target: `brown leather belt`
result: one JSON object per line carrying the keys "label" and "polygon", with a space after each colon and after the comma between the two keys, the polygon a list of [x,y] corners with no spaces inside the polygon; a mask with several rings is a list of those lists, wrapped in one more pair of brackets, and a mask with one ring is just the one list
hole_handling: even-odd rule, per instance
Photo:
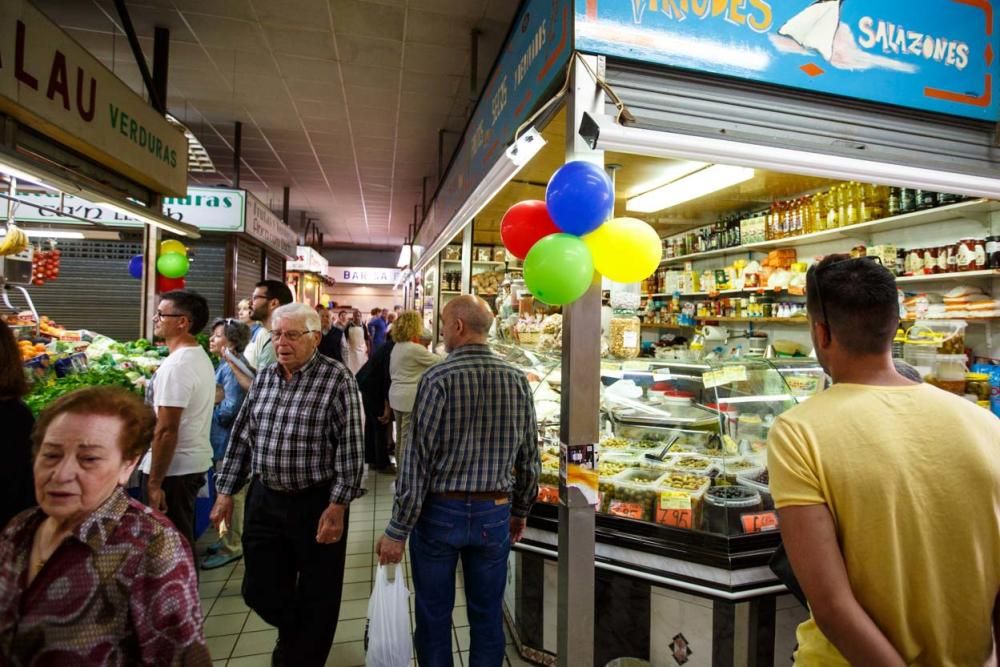
{"label": "brown leather belt", "polygon": [[468,501],[476,501],[493,500],[508,499],[510,494],[507,492],[446,492],[442,493],[434,493],[430,494],[430,498],[439,499],[457,500]]}

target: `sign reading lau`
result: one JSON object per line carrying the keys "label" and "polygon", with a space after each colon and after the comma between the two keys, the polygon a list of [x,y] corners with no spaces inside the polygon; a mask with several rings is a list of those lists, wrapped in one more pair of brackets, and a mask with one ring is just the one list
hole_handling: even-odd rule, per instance
{"label": "sign reading lau", "polygon": [[186,191],[188,148],[185,136],[84,49],[26,0],[3,0],[0,4],[0,110],[39,131],[161,194],[180,197]]}
{"label": "sign reading lau", "polygon": [[379,285],[395,285],[400,275],[400,270],[396,268],[331,266],[328,270],[328,275],[339,283]]}
{"label": "sign reading lau", "polygon": [[714,73],[889,104],[997,122],[1000,104],[993,92],[1000,70],[994,40],[993,0],[723,0],[576,0],[576,48],[583,51]]}
{"label": "sign reading lau", "polygon": [[565,66],[572,51],[572,0],[528,0],[517,17],[499,60],[478,104],[434,204],[434,216],[426,232],[421,232],[421,239],[433,239],[451,220],[492,167],[503,155],[516,130],[545,99],[544,95],[554,83],[565,75]]}

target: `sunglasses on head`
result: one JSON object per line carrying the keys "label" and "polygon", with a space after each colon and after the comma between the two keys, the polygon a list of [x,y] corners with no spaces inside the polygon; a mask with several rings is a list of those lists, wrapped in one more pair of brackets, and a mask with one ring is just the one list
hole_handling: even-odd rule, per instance
{"label": "sunglasses on head", "polygon": [[812,275],[813,294],[823,318],[822,323],[829,327],[829,318],[826,309],[826,304],[822,297],[822,287],[820,279],[820,275],[827,271],[832,267],[844,267],[849,263],[855,263],[859,265],[863,262],[870,261],[882,266],[882,262],[879,257],[871,256],[862,256],[843,259],[822,266],[814,265],[809,269],[807,276],[807,285],[808,283],[808,276]]}

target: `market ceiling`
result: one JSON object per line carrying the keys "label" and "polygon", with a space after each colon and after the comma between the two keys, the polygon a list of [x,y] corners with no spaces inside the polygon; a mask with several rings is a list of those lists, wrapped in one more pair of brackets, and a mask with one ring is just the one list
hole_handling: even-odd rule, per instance
{"label": "market ceiling", "polygon": [[[154,26],[170,29],[168,112],[186,124],[205,146],[218,172],[191,176],[192,185],[232,185],[234,121],[242,122],[242,162],[240,184],[280,211],[283,186],[291,186],[292,223],[298,223],[301,210],[318,225],[326,244],[398,247],[403,241],[427,176],[430,198],[437,182],[439,129],[445,128],[445,165],[474,102],[470,78],[472,31],[478,29],[478,86],[482,87],[517,8],[518,0],[140,0],[126,5],[151,68]],[[32,0],[36,5],[143,97],[147,95],[112,0]]]}

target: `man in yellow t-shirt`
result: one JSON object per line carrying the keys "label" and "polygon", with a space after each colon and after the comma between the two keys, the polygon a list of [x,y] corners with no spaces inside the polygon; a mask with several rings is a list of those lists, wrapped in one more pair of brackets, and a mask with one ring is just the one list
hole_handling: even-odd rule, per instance
{"label": "man in yellow t-shirt", "polygon": [[813,341],[820,363],[833,379],[833,387],[779,417],[769,435],[768,454],[770,481],[791,565],[810,603],[811,618],[799,627],[796,664],[804,667],[848,665],[906,665],[966,667],[995,664],[1000,624],[1000,420],[976,405],[929,385],[914,383],[895,372],[890,346],[899,321],[894,276],[871,258],[850,259],[834,254],[811,268],[807,277],[807,300]]}

